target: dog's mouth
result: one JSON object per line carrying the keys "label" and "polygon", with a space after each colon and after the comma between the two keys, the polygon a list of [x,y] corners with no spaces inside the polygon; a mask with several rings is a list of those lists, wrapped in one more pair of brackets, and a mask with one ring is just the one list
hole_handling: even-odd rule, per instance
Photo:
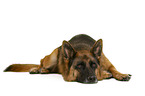
{"label": "dog's mouth", "polygon": [[88,84],[93,84],[98,83],[98,80],[94,81],[96,82],[90,82],[86,81],[84,82],[78,81],[79,83]]}
{"label": "dog's mouth", "polygon": [[90,76],[88,77],[83,80],[80,80],[82,79],[77,80],[77,82],[87,84],[93,84],[98,82],[97,78],[95,77],[97,76]]}

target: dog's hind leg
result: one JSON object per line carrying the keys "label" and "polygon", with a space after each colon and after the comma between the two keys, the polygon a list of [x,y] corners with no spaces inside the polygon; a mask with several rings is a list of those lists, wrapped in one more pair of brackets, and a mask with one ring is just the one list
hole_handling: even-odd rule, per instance
{"label": "dog's hind leg", "polygon": [[58,59],[58,48],[54,50],[51,54],[46,56],[42,59],[41,59],[40,63],[41,63],[39,67],[35,67],[31,69],[29,73],[32,74],[43,74],[54,73],[58,73],[58,65],[57,67]]}

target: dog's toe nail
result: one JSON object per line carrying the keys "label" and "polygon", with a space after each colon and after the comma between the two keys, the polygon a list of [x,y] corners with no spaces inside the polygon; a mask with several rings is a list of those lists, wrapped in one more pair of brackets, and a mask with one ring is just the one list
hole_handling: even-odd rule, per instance
{"label": "dog's toe nail", "polygon": [[133,75],[129,74],[127,75],[131,76]]}

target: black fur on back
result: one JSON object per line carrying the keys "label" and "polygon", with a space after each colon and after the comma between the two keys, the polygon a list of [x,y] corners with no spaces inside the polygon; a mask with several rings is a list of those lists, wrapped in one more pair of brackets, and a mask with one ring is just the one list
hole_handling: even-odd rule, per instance
{"label": "black fur on back", "polygon": [[84,34],[80,34],[73,37],[73,38],[69,40],[69,42],[76,51],[83,50],[91,50],[91,49],[93,46],[95,42],[95,40],[89,36]]}

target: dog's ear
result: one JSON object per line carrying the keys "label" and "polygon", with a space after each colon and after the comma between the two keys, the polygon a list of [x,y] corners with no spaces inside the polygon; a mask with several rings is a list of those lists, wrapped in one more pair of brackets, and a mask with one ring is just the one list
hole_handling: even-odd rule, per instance
{"label": "dog's ear", "polygon": [[100,40],[96,41],[91,50],[91,51],[93,54],[94,55],[99,58],[101,56],[103,44],[102,46],[102,39],[98,39]]}
{"label": "dog's ear", "polygon": [[62,46],[62,50],[64,58],[69,59],[73,57],[76,53],[76,52],[69,42],[68,42],[64,40]]}

